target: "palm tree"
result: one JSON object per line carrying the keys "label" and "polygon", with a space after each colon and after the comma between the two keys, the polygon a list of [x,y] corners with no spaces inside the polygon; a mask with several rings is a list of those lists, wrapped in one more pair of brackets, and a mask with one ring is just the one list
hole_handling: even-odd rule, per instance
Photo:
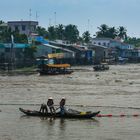
{"label": "palm tree", "polygon": [[79,32],[76,25],[75,25],[70,24],[66,26],[65,29],[64,33],[65,37],[65,39],[71,42],[72,43],[74,43],[78,41],[79,36]]}
{"label": "palm tree", "polygon": [[55,40],[56,38],[56,28],[54,26],[50,26],[49,28],[48,26],[48,31],[49,39],[51,40]]}
{"label": "palm tree", "polygon": [[36,30],[38,34],[39,35],[45,37],[46,37],[47,33],[48,34],[45,28],[41,27],[42,26],[38,26]]}
{"label": "palm tree", "polygon": [[89,43],[90,39],[90,35],[89,31],[87,31],[83,33],[82,36],[85,43]]}
{"label": "palm tree", "polygon": [[110,38],[114,39],[117,35],[117,29],[116,31],[115,27],[112,27],[108,29],[107,33],[107,37]]}
{"label": "palm tree", "polygon": [[58,39],[59,39],[63,40],[64,38],[64,25],[60,24],[56,27],[57,40]]}
{"label": "palm tree", "polygon": [[118,28],[118,33],[119,31],[118,35],[120,38],[124,40],[127,39],[127,34],[126,33],[127,31],[125,27],[121,26]]}
{"label": "palm tree", "polygon": [[4,23],[4,21],[0,20],[0,24]]}
{"label": "palm tree", "polygon": [[102,24],[99,28],[98,26],[99,31],[96,33],[97,37],[106,37],[107,36],[107,32],[109,28],[106,24]]}

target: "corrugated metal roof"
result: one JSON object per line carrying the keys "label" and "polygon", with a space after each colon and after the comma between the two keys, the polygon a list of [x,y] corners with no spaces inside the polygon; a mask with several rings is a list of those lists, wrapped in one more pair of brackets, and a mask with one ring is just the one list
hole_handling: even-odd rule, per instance
{"label": "corrugated metal roof", "polygon": [[2,23],[1,25],[0,23],[0,27],[7,27],[8,26],[7,23]]}
{"label": "corrugated metal roof", "polygon": [[47,66],[54,68],[65,68],[70,67],[70,64],[47,64]]}
{"label": "corrugated metal roof", "polygon": [[74,53],[75,53],[75,52],[64,48],[52,45],[48,44],[44,44],[42,45],[47,46],[55,49],[59,49],[67,52]]}
{"label": "corrugated metal roof", "polygon": [[[30,46],[29,44],[24,44],[18,43],[14,43],[14,48],[22,48],[20,49],[25,48],[26,48]],[[4,47],[5,48],[11,48],[11,43],[2,43],[2,44]]]}
{"label": "corrugated metal roof", "polygon": [[42,44],[45,46],[50,47],[56,49],[60,49],[60,47],[55,46],[48,44]]}
{"label": "corrugated metal roof", "polygon": [[0,44],[0,48],[4,48],[6,47],[2,44]]}
{"label": "corrugated metal roof", "polygon": [[13,47],[18,48],[26,48],[30,46],[29,44],[15,44],[15,46]]}

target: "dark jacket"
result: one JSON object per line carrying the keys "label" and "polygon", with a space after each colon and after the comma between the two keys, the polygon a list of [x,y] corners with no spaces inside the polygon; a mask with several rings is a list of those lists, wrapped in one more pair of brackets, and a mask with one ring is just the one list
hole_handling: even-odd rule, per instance
{"label": "dark jacket", "polygon": [[54,104],[53,100],[48,100],[47,103],[48,106],[53,106]]}
{"label": "dark jacket", "polygon": [[65,100],[63,98],[60,102],[60,107],[64,107],[65,104]]}

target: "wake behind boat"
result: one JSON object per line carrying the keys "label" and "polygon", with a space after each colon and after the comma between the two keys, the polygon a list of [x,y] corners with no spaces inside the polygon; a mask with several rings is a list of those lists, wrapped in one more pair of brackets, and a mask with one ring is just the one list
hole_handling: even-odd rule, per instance
{"label": "wake behind boat", "polygon": [[51,117],[66,118],[78,118],[89,119],[93,117],[94,117],[100,113],[100,111],[94,112],[82,112],[70,109],[68,109],[64,115],[60,115],[62,114],[60,112],[54,113],[56,114],[47,113],[43,113],[39,111],[33,110],[28,110],[21,108],[19,108],[20,111],[26,115],[31,116],[46,117]]}

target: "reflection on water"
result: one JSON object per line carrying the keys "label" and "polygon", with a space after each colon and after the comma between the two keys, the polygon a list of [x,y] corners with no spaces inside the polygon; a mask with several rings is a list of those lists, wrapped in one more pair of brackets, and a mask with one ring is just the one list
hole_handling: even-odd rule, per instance
{"label": "reflection on water", "polygon": [[[92,130],[95,131],[93,130],[97,128],[101,125],[98,124],[100,123],[98,120],[94,119],[74,119],[67,119],[55,118],[37,117],[31,117],[23,116],[19,118],[21,119],[20,123],[23,123],[25,126],[26,121],[29,122],[27,128],[31,128],[35,129],[36,126],[36,128],[39,133],[37,134],[39,139],[41,139],[40,138],[45,139],[45,136],[50,139],[64,140],[67,139],[69,140],[74,139],[82,139],[86,137],[89,137],[89,134],[92,134]],[[33,129],[32,132],[33,134]],[[43,135],[43,138],[42,137]],[[35,137],[34,138],[35,140]]]}

